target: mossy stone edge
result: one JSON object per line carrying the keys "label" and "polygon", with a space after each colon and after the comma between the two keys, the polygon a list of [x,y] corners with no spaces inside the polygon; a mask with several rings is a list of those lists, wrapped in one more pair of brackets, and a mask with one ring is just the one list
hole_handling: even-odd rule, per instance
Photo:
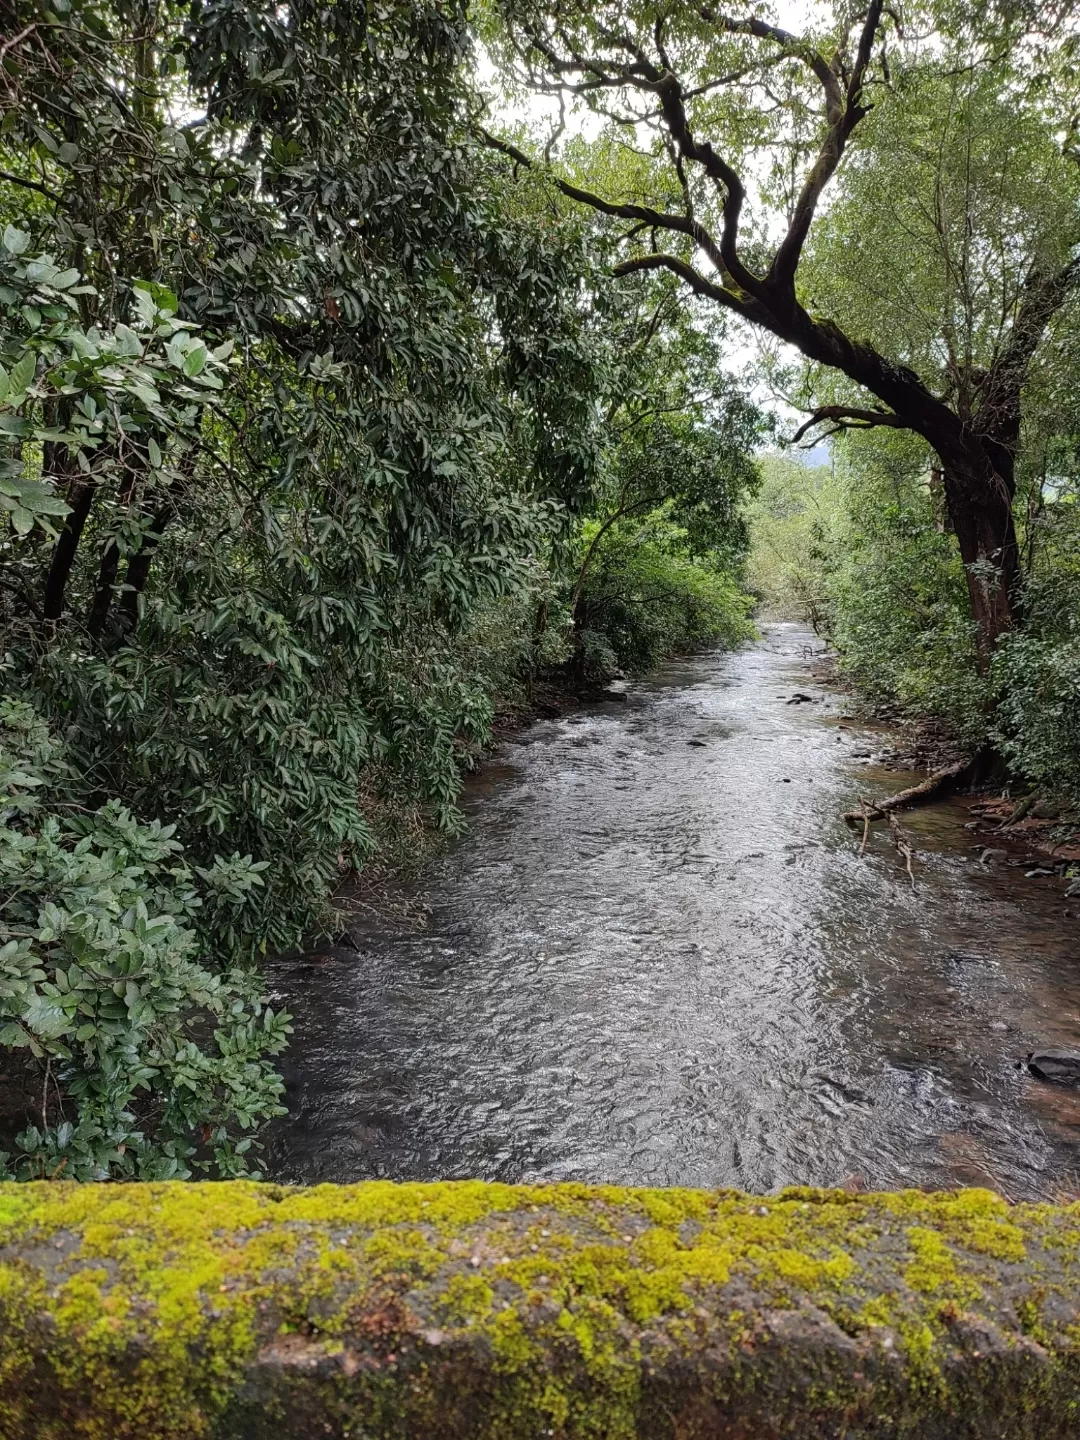
{"label": "mossy stone edge", "polygon": [[941,1440],[1080,1437],[1080,1206],[1009,1205],[988,1190],[870,1194],[799,1188],[762,1198],[731,1191],[649,1190],[573,1184],[518,1186],[464,1182],[290,1188],[236,1181],[222,1184],[0,1185],[0,1435],[5,1440],[262,1440],[504,1440],[629,1440],[914,1437]]}

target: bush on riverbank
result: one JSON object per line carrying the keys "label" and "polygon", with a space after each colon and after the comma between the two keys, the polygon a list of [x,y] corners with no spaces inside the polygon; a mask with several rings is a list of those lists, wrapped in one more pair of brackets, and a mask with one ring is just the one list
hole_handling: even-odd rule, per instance
{"label": "bush on riverbank", "polygon": [[282,1087],[269,1059],[284,1048],[290,1017],[266,1007],[245,971],[208,969],[195,928],[203,910],[228,912],[232,924],[244,925],[243,912],[262,885],[266,864],[238,854],[217,859],[208,869],[187,866],[172,826],[140,823],[115,799],[95,810],[71,802],[73,775],[42,720],[25,704],[0,700],[0,976],[0,1044],[16,1050],[34,1075],[30,1103],[37,1121],[15,1136],[16,1154],[0,1154],[0,1176],[28,1179],[163,1179],[190,1176],[194,1167],[227,1176],[245,1172],[256,1126],[279,1113]]}

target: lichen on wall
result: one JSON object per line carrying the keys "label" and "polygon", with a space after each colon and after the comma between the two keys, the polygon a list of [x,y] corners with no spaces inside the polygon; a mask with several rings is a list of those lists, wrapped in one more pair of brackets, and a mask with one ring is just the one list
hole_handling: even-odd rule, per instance
{"label": "lichen on wall", "polygon": [[745,1437],[1044,1437],[1080,1435],[1080,1207],[1007,1206],[989,1191],[869,1195],[795,1188],[765,1199],[729,1191],[637,1190],[585,1185],[511,1186],[466,1182],[297,1189],[235,1182],[198,1184],[0,1186],[0,1435],[5,1440],[244,1440],[336,1436],[367,1440],[499,1440]]}

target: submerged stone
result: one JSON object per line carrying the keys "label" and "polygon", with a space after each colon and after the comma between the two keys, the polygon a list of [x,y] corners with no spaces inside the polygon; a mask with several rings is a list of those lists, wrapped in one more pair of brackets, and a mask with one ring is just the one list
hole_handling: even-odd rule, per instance
{"label": "submerged stone", "polygon": [[1028,1069],[1037,1078],[1049,1082],[1068,1085],[1080,1085],[1080,1056],[1058,1051],[1045,1050],[1029,1053],[1027,1060]]}

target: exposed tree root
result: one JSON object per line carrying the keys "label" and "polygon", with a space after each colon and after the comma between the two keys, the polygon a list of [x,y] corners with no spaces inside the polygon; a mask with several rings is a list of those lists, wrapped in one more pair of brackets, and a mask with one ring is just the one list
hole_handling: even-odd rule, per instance
{"label": "exposed tree root", "polygon": [[999,833],[1024,819],[1034,806],[1038,798],[1037,792],[1033,792],[1021,800],[1005,819],[996,827],[993,833]]}

